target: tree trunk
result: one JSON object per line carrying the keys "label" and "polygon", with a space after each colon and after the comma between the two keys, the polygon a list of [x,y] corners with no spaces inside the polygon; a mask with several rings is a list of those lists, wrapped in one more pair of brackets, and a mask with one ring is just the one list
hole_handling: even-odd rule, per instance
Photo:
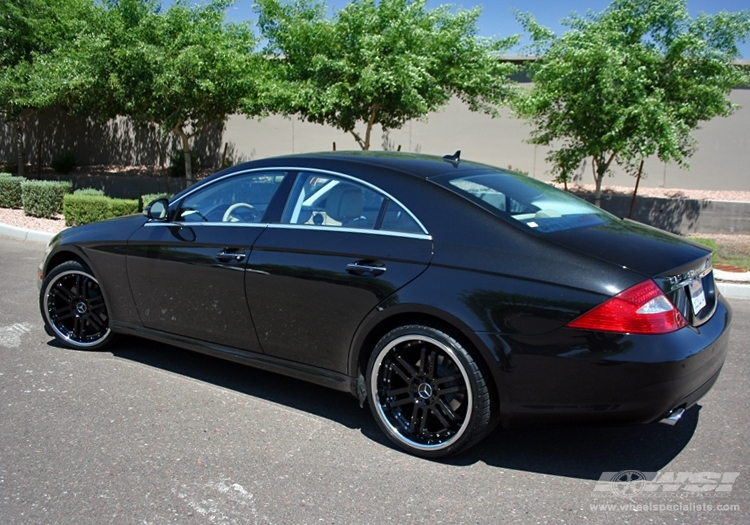
{"label": "tree trunk", "polygon": [[592,170],[594,174],[595,182],[594,206],[601,208],[601,191],[602,177],[599,172],[598,166],[599,164],[598,160],[594,157],[592,161]]}
{"label": "tree trunk", "polygon": [[595,182],[595,188],[594,203],[596,207],[601,208],[601,193],[602,177],[597,174]]}
{"label": "tree trunk", "polygon": [[19,115],[16,120],[16,134],[17,156],[17,174],[20,178],[24,176],[24,169],[25,165],[23,151],[23,123],[24,119]]}
{"label": "tree trunk", "polygon": [[594,202],[595,206],[601,208],[601,189],[603,178],[606,174],[610,165],[614,159],[616,153],[612,152],[607,160],[597,158],[593,156],[592,169],[594,173],[596,187],[595,191]]}
{"label": "tree trunk", "polygon": [[182,140],[184,158],[186,182],[188,186],[192,185],[195,181],[193,176],[191,159],[190,138],[181,128],[181,123],[178,123],[173,130]]}
{"label": "tree trunk", "polygon": [[349,130],[357,142],[360,146],[362,150],[366,151],[370,149],[372,129],[377,120],[377,114],[379,110],[380,106],[380,102],[375,102],[371,108],[371,112],[366,125],[365,139],[364,140],[353,130]]}
{"label": "tree trunk", "polygon": [[629,211],[628,215],[628,219],[631,219],[633,213],[636,200],[636,197],[640,181],[642,176],[642,172],[644,164],[644,160],[642,159],[639,166],[636,182],[633,194]]}

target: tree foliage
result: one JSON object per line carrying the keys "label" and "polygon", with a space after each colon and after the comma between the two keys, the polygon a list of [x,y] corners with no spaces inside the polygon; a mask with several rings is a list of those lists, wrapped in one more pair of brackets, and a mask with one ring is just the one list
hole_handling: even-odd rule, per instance
{"label": "tree foliage", "polygon": [[11,0],[0,2],[0,110],[6,121],[15,121],[18,150],[19,174],[23,174],[23,124],[38,111],[65,102],[71,82],[68,76],[58,76],[60,69],[56,67],[54,57],[73,40],[87,32],[93,9],[93,0]]}
{"label": "tree foliage", "polygon": [[518,113],[529,119],[534,127],[530,142],[553,147],[548,159],[553,165],[553,172],[559,180],[566,181],[585,159],[590,158],[596,186],[596,202],[599,203],[602,179],[616,162],[635,172],[645,158],[655,154],[661,160],[686,166],[697,145],[691,133],[700,123],[717,116],[728,116],[737,108],[727,97],[733,88],[747,81],[746,75],[731,62],[739,56],[737,43],[745,38],[750,30],[750,12],[701,15],[694,20],[689,16],[685,0],[616,0],[600,14],[572,15],[563,23],[571,28],[559,37],[537,23],[531,15],[522,14],[518,17],[530,35],[539,58],[531,67],[533,87],[516,107]]}
{"label": "tree foliage", "polygon": [[82,54],[89,58],[95,69],[86,97],[88,107],[105,119],[120,115],[131,117],[140,122],[157,124],[166,132],[174,132],[181,140],[185,161],[185,170],[188,181],[193,182],[190,140],[209,124],[224,120],[239,109],[242,102],[256,108],[257,77],[255,70],[259,60],[254,51],[256,41],[246,24],[225,23],[225,11],[232,2],[225,0],[216,0],[205,6],[193,6],[179,0],[162,14],[157,3],[151,0],[110,0],[106,16],[106,39],[90,41],[88,50]]}
{"label": "tree foliage", "polygon": [[[452,96],[457,96],[473,109],[496,115],[498,105],[510,97],[512,90],[508,77],[513,70],[512,66],[498,62],[498,56],[515,42],[514,38],[503,40],[477,38],[476,24],[480,10],[452,10],[445,6],[430,10],[426,9],[426,0],[354,0],[331,18],[326,18],[327,6],[321,1],[305,0],[283,3],[279,0],[257,0],[260,33],[268,40],[267,54],[276,58],[278,81],[271,106],[278,112],[301,117],[311,122],[330,125],[351,134],[363,150],[370,149],[373,125],[379,124],[384,129],[398,129],[410,120],[421,118],[447,104]],[[366,126],[363,137],[355,128],[362,123]]]}

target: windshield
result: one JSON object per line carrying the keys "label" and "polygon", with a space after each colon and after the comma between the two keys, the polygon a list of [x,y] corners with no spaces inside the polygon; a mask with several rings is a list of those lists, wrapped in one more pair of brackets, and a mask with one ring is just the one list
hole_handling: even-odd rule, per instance
{"label": "windshield", "polygon": [[523,175],[501,170],[493,171],[484,170],[478,171],[450,173],[438,176],[431,180],[473,201],[497,215],[503,218],[511,219],[516,223],[538,232],[545,233],[598,225],[611,220],[612,216],[588,203],[578,198],[545,183]]}

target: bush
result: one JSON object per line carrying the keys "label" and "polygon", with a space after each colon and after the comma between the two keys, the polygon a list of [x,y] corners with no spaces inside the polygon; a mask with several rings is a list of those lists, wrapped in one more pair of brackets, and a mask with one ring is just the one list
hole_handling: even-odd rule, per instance
{"label": "bush", "polygon": [[[169,171],[170,176],[175,177],[183,178],[186,176],[185,169],[185,159],[183,150],[177,150],[170,154],[169,157],[170,162]],[[197,173],[201,168],[200,159],[191,152],[191,161],[193,174]]]}
{"label": "bush", "polygon": [[12,175],[11,173],[1,172],[0,173],[0,177],[11,177]]}
{"label": "bush", "polygon": [[90,188],[84,188],[73,191],[73,194],[76,195],[102,196],[106,196],[105,195],[104,191],[100,189]]}
{"label": "bush", "polygon": [[22,177],[8,176],[0,177],[0,207],[9,208],[19,208],[23,206],[22,193],[21,185],[26,179]]}
{"label": "bush", "polygon": [[46,181],[26,181],[22,183],[23,206],[25,215],[43,218],[52,218],[63,211],[63,200],[64,196],[72,192],[72,183],[68,181]]}
{"label": "bush", "polygon": [[169,199],[172,195],[165,193],[159,193],[155,194],[145,194],[141,196],[140,201],[140,211],[144,211],[143,210],[146,206],[152,202],[158,199],[165,198]]}
{"label": "bush", "polygon": [[66,174],[72,171],[76,168],[77,160],[75,155],[71,152],[67,152],[51,162],[51,167],[57,172],[62,174]]}
{"label": "bush", "polygon": [[65,196],[63,206],[66,226],[77,226],[130,214],[138,213],[139,209],[139,201],[135,199],[115,199],[99,195],[74,194]]}

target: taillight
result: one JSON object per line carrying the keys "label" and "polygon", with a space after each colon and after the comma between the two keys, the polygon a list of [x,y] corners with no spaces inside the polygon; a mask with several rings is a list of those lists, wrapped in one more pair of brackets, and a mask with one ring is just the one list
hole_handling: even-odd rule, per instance
{"label": "taillight", "polygon": [[571,328],[589,330],[639,334],[661,334],[673,332],[687,325],[687,321],[656,284],[651,279],[624,291],[566,325]]}

